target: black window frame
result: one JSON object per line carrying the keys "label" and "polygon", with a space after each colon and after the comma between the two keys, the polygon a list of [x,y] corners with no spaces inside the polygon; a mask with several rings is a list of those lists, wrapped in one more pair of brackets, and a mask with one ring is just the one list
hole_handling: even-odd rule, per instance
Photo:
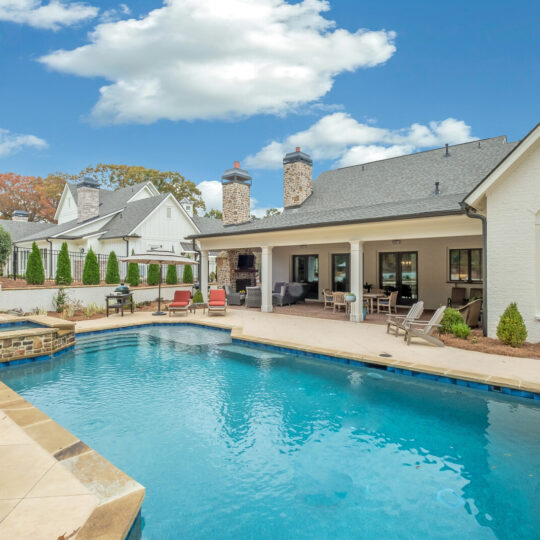
{"label": "black window frame", "polygon": [[[458,283],[479,284],[483,283],[483,248],[451,248],[448,252],[448,281],[452,283]],[[452,252],[460,252],[459,256],[461,261],[461,252],[466,252],[467,256],[467,279],[452,279]],[[472,266],[471,259],[472,261],[471,253],[475,251],[479,251],[480,271],[480,279],[472,279]]]}

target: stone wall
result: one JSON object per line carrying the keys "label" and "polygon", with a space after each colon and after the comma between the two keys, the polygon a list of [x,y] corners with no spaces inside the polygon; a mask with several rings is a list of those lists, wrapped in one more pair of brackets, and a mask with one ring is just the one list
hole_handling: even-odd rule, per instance
{"label": "stone wall", "polygon": [[297,161],[284,164],[284,207],[297,206],[303,203],[312,193],[312,165],[302,161]]}
{"label": "stone wall", "polygon": [[227,285],[231,286],[236,292],[236,279],[250,279],[252,287],[256,285],[258,273],[256,267],[256,261],[253,269],[247,270],[241,270],[237,269],[238,255],[257,255],[253,249],[235,249],[223,251],[217,256],[217,284],[219,288]]}
{"label": "stone wall", "polygon": [[78,222],[82,222],[95,217],[99,216],[99,189],[86,186],[79,186],[77,190],[78,218]]}
{"label": "stone wall", "polygon": [[222,193],[223,204],[222,212],[223,216],[222,221],[224,225],[230,225],[248,222],[250,219],[250,187],[248,183],[232,182],[222,184],[223,195]]}

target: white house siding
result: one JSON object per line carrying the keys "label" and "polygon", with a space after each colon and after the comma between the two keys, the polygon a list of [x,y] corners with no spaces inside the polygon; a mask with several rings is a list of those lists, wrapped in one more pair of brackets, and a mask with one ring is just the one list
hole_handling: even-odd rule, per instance
{"label": "white house siding", "polygon": [[74,199],[69,188],[65,185],[64,192],[64,196],[59,209],[58,218],[58,225],[72,220],[77,218],[78,216],[77,204]]}
{"label": "white house siding", "polygon": [[[379,252],[397,252],[418,251],[418,259],[419,299],[423,300],[427,309],[434,309],[446,303],[452,288],[455,284],[449,282],[449,249],[482,248],[482,236],[451,237],[402,240],[399,245],[395,245],[390,241],[364,242],[364,281],[373,284],[374,288],[378,287]],[[292,277],[292,256],[299,254],[310,254],[319,256],[319,296],[322,300],[322,289],[332,287],[331,254],[350,253],[350,247],[348,243],[318,245],[281,247],[273,248],[273,281],[290,281]],[[466,289],[482,287],[480,284],[458,284]]]}
{"label": "white house siding", "polygon": [[540,142],[536,142],[526,153],[491,186],[487,192],[488,294],[488,332],[491,337],[496,337],[496,328],[501,315],[510,302],[516,302],[527,326],[529,341],[540,342],[540,240]]}

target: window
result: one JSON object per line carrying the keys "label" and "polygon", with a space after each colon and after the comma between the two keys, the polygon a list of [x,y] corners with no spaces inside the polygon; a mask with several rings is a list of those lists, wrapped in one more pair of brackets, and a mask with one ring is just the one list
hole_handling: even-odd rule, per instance
{"label": "window", "polygon": [[172,214],[172,209],[171,207],[167,207],[166,210],[166,214],[167,218],[171,218]]}
{"label": "window", "polygon": [[449,275],[450,281],[465,282],[482,282],[482,249],[478,248],[473,249],[451,249],[449,252],[449,258],[450,264]]}

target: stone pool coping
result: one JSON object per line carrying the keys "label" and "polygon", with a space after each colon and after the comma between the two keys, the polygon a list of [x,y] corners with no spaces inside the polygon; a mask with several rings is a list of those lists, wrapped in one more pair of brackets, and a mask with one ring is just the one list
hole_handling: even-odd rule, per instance
{"label": "stone pool coping", "polygon": [[[144,498],[145,488],[30,403],[6,385],[0,381],[0,431],[3,435],[0,447],[3,463],[11,465],[9,473],[0,478],[3,496],[0,502],[0,538],[58,538],[64,535],[80,540],[97,539],[125,540],[138,516]],[[30,531],[26,527],[38,527]]]}

